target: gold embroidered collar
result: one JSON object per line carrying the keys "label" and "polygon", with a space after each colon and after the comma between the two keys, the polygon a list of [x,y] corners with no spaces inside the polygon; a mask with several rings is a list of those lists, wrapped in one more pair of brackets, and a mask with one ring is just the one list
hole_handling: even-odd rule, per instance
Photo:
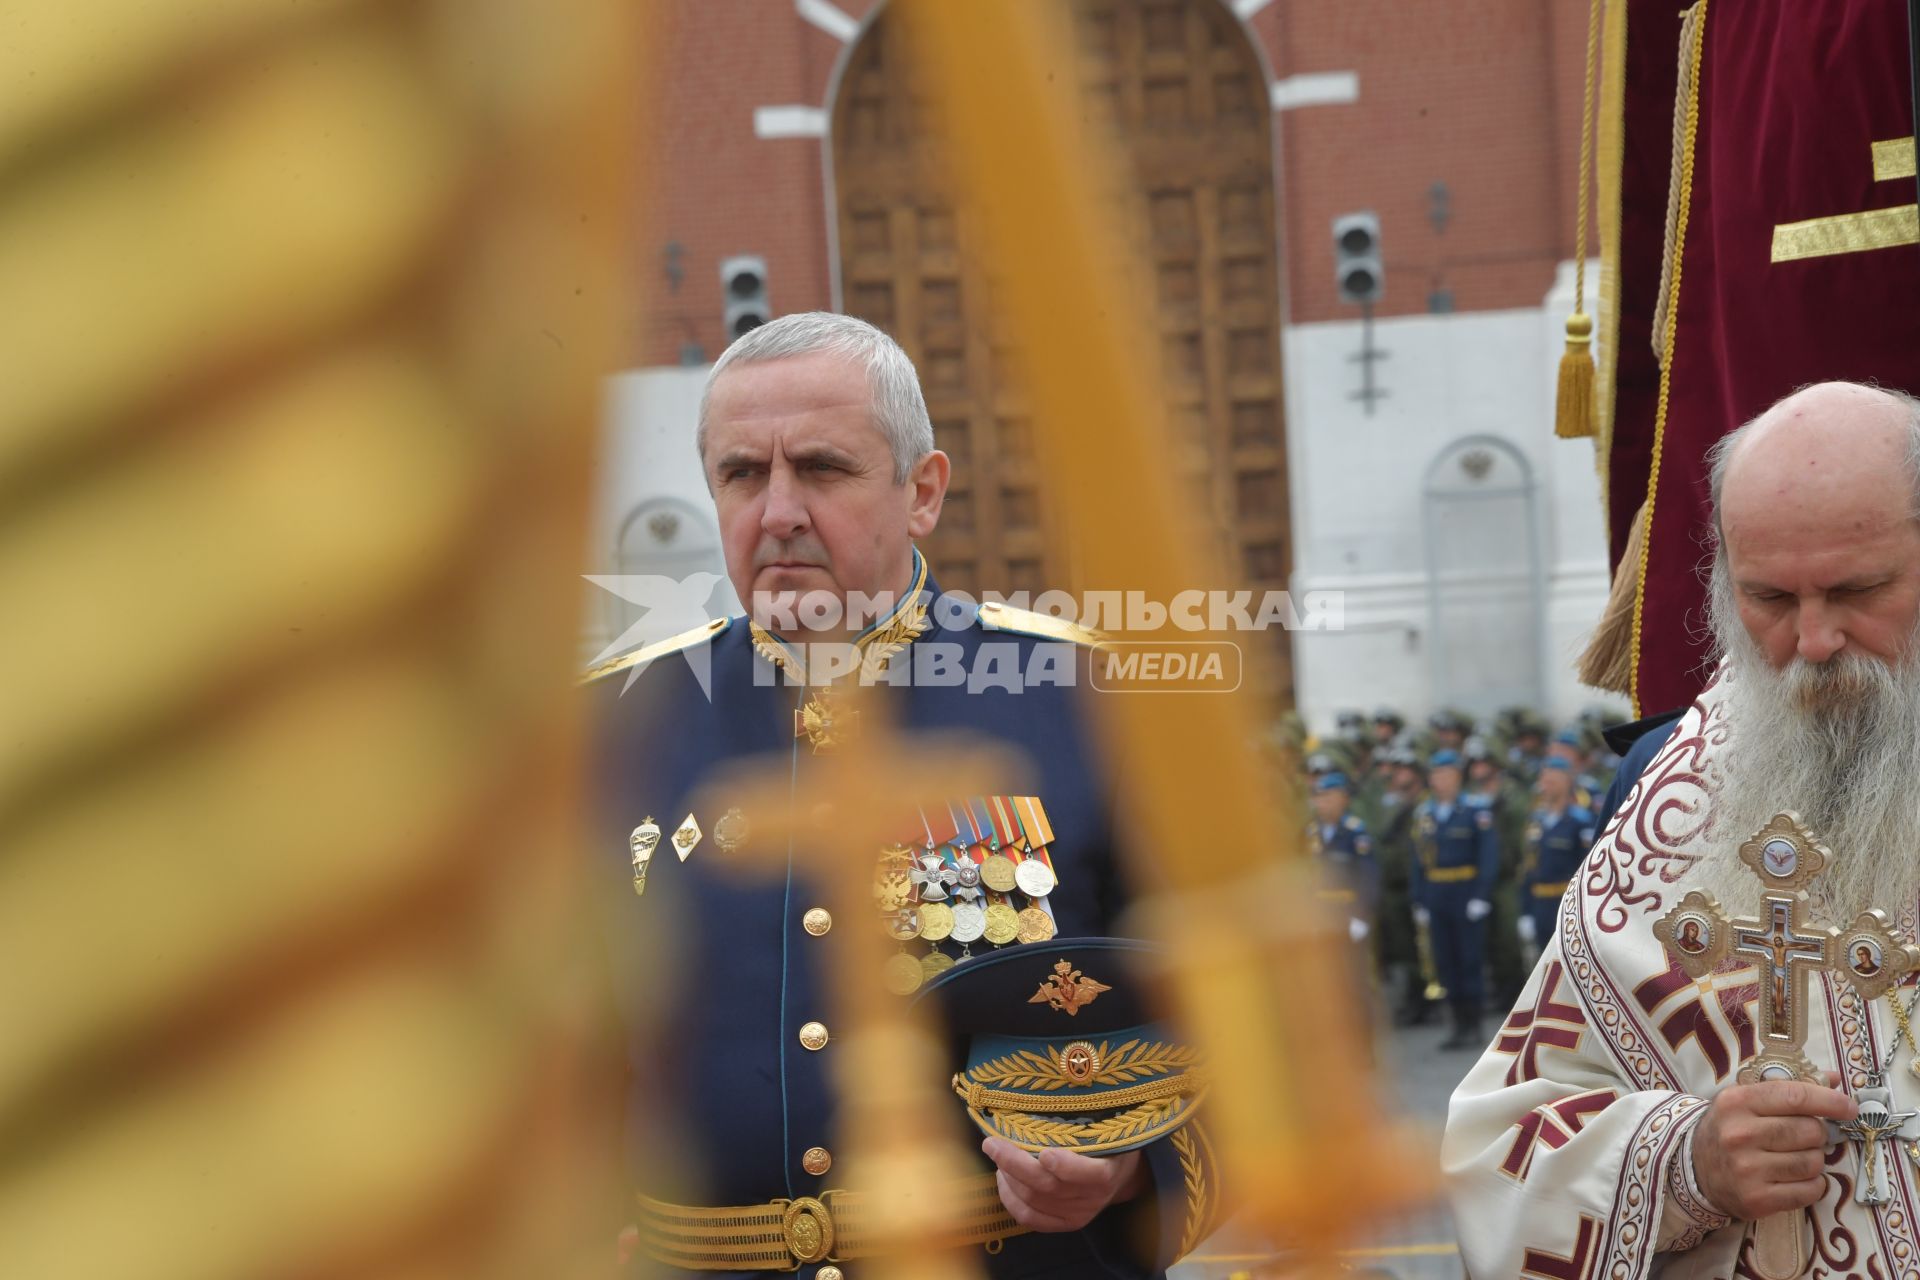
{"label": "gold embroidered collar", "polygon": [[[929,628],[927,603],[921,599],[928,577],[928,567],[922,554],[914,548],[912,583],[887,615],[862,632],[854,641],[861,655],[859,675],[864,682],[878,679],[885,671],[891,658]],[[755,652],[798,683],[808,683],[805,663],[800,651],[755,622],[749,622],[750,637]]]}

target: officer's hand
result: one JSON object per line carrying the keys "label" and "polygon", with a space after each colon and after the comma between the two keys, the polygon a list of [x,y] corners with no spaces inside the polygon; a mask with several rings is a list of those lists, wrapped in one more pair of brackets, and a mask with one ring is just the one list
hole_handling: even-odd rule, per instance
{"label": "officer's hand", "polygon": [[1478,922],[1491,913],[1491,904],[1484,899],[1470,899],[1466,905],[1465,913],[1469,921]]}
{"label": "officer's hand", "polygon": [[1356,917],[1350,917],[1348,929],[1351,942],[1357,944],[1362,942],[1369,936],[1370,928],[1366,921]]}
{"label": "officer's hand", "polygon": [[1537,930],[1534,918],[1530,915],[1521,915],[1516,922],[1516,927],[1519,938],[1525,943],[1532,944],[1536,941]]}
{"label": "officer's hand", "polygon": [[1796,1210],[1817,1202],[1823,1194],[1827,1120],[1847,1122],[1856,1116],[1857,1105],[1843,1093],[1804,1081],[1772,1081],[1728,1087],[1713,1098],[1693,1138],[1693,1158],[1696,1181],[1714,1208],[1739,1219],[1756,1220],[1779,1211]]}
{"label": "officer's hand", "polygon": [[998,1168],[997,1183],[1000,1199],[1018,1223],[1040,1233],[1081,1230],[1109,1205],[1139,1195],[1147,1181],[1146,1168],[1138,1149],[1109,1157],[1092,1157],[1051,1148],[1036,1157],[1004,1139],[988,1138],[981,1147]]}
{"label": "officer's hand", "polygon": [[1430,928],[1431,918],[1430,910],[1421,906],[1414,906],[1412,913],[1415,924],[1422,928]]}

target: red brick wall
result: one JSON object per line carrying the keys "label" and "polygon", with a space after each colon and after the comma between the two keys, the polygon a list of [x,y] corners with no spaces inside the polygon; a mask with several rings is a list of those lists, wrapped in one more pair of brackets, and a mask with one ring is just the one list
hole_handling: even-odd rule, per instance
{"label": "red brick wall", "polygon": [[[1450,288],[1458,311],[1538,306],[1557,262],[1572,255],[1575,174],[1587,0],[1273,0],[1250,24],[1275,76],[1347,70],[1359,74],[1359,102],[1278,113],[1276,180],[1289,322],[1339,319],[1355,314],[1334,293],[1330,222],[1337,213],[1368,207],[1380,213],[1387,271],[1386,315],[1425,312],[1432,288]],[[636,364],[674,363],[683,342],[698,342],[710,358],[724,347],[717,264],[732,253],[766,256],[776,313],[827,307],[831,297],[820,140],[756,138],[754,108],[782,105],[826,106],[829,78],[844,46],[800,17],[789,0],[650,0],[665,78],[653,97],[650,146],[637,164],[657,203],[652,244],[638,246],[637,264],[649,293]],[[1428,221],[1429,189],[1436,180],[1449,186],[1453,219],[1441,234]],[[669,240],[683,245],[683,281],[670,292],[662,253]],[[859,19],[881,0],[837,0],[839,9]]]}

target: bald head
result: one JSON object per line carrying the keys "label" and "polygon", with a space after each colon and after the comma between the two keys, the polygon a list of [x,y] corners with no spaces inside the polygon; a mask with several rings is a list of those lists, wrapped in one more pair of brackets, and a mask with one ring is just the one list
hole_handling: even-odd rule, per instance
{"label": "bald head", "polygon": [[1914,433],[1912,402],[1886,391],[1851,383],[1832,382],[1813,385],[1789,396],[1727,437],[1714,452],[1714,501],[1721,532],[1738,525],[1746,532],[1792,528],[1832,519],[1836,511],[1901,520],[1914,514],[1915,482],[1911,456]]}
{"label": "bald head", "polygon": [[1777,669],[1796,655],[1817,664],[1846,649],[1890,661],[1904,652],[1920,606],[1920,524],[1916,524],[1920,430],[1920,406],[1906,396],[1856,384],[1818,383],[1787,398],[1722,441],[1711,454],[1713,495],[1720,542],[1715,593],[1730,588],[1741,623]]}

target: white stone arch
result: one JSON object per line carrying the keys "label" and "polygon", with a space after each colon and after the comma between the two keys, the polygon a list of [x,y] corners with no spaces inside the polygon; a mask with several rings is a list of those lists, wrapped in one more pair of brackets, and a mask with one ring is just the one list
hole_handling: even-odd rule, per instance
{"label": "white stone arch", "polygon": [[[670,494],[654,494],[635,504],[619,522],[609,551],[614,575],[656,575],[685,581],[701,573],[719,576],[707,605],[711,617],[740,613],[739,603],[726,577],[726,565],[714,510]],[[643,616],[640,606],[610,591],[602,597],[608,636],[620,636]]]}
{"label": "white stone arch", "polygon": [[1433,698],[1436,705],[1456,705],[1483,717],[1509,705],[1546,706],[1548,665],[1546,633],[1547,578],[1544,530],[1537,478],[1525,454],[1504,436],[1482,433],[1458,437],[1441,448],[1428,465],[1422,479],[1422,518]]}

